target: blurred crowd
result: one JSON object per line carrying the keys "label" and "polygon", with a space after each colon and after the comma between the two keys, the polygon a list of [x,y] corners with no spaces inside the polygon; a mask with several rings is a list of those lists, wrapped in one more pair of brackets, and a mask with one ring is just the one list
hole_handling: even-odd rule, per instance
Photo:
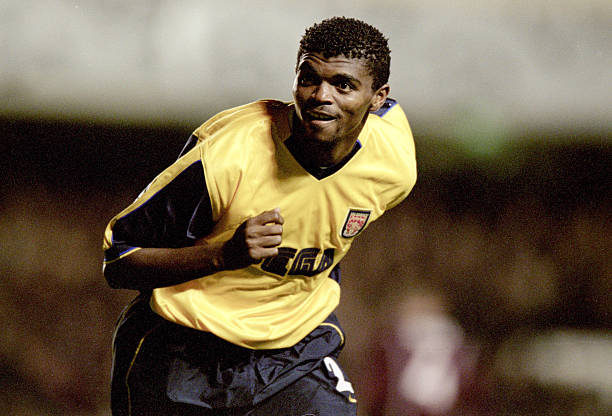
{"label": "blurred crowd", "polygon": [[[378,224],[381,230],[356,250],[361,259],[380,258],[373,266],[361,261],[349,275],[359,270],[361,280],[345,284],[354,285],[351,295],[370,297],[351,307],[362,312],[349,329],[349,338],[366,325],[365,335],[354,348],[349,359],[356,368],[358,390],[363,392],[368,416],[503,415],[607,415],[612,408],[612,304],[611,294],[612,251],[610,208],[578,208],[562,218],[549,217],[542,203],[530,195],[527,201],[514,201],[501,212],[495,225],[473,213],[450,215],[446,207],[434,209],[417,204],[395,211],[387,224]],[[560,350],[558,339],[564,333],[567,346]],[[367,280],[368,289],[360,292],[359,285]],[[536,341],[545,350],[536,352],[533,345]]]}

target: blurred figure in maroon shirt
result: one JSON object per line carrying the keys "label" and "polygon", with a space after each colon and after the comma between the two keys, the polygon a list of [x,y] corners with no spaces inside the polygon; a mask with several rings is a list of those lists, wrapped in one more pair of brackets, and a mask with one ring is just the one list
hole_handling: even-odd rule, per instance
{"label": "blurred figure in maroon shirt", "polygon": [[448,312],[445,302],[441,296],[431,292],[411,293],[394,304],[389,313],[382,317],[383,323],[376,328],[372,341],[369,367],[363,397],[369,416],[446,416],[459,414],[458,409],[467,405],[474,410],[469,414],[478,414],[477,398],[472,396],[478,359],[478,349],[468,341],[464,331]]}

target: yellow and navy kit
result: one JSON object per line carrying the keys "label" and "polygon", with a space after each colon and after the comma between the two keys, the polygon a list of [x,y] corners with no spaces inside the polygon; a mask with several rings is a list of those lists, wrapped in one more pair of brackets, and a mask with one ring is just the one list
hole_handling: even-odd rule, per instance
{"label": "yellow and navy kit", "polygon": [[179,325],[210,332],[234,344],[251,349],[274,349],[293,346],[325,321],[338,305],[340,294],[339,263],[350,247],[354,238],[386,210],[398,204],[408,195],[416,180],[416,166],[413,137],[404,113],[396,101],[388,100],[378,113],[370,113],[352,152],[338,165],[324,170],[306,169],[292,152],[291,122],[294,112],[293,104],[271,100],[263,100],[221,112],[196,129],[179,159],[155,178],[134,202],[110,221],[104,235],[105,263],[114,261],[143,247],[180,247],[195,244],[199,241],[220,242],[228,240],[243,221],[278,206],[284,219],[282,241],[277,256],[240,270],[223,271],[174,286],[154,289],[150,301],[151,308],[160,316]]}

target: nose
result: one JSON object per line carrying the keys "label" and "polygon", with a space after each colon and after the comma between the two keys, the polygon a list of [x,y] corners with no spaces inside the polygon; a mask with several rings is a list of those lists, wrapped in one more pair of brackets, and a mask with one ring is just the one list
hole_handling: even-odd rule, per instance
{"label": "nose", "polygon": [[317,85],[312,94],[312,98],[318,102],[326,103],[331,101],[331,90],[332,86],[327,82],[323,81]]}

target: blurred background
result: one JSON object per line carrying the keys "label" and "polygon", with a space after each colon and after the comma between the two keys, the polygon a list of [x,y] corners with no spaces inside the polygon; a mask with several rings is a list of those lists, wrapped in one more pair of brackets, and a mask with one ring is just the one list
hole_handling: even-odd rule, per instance
{"label": "blurred background", "polygon": [[176,157],[192,130],[217,111],[261,98],[290,99],[298,41],[308,25],[337,14],[360,18],[380,28],[388,36],[392,52],[391,95],[401,103],[414,129],[420,177],[411,196],[362,234],[343,264],[343,296],[339,314],[349,339],[341,360],[358,393],[360,416],[393,415],[607,415],[612,413],[612,196],[612,3],[604,0],[457,1],[367,0],[336,2],[165,0],[132,1],[2,0],[0,4],[0,153],[3,179],[0,183],[0,413],[10,415],[108,415],[112,329],[116,318],[134,292],[110,290],[101,275],[102,236],[107,221],[135,198],[150,180]]}

